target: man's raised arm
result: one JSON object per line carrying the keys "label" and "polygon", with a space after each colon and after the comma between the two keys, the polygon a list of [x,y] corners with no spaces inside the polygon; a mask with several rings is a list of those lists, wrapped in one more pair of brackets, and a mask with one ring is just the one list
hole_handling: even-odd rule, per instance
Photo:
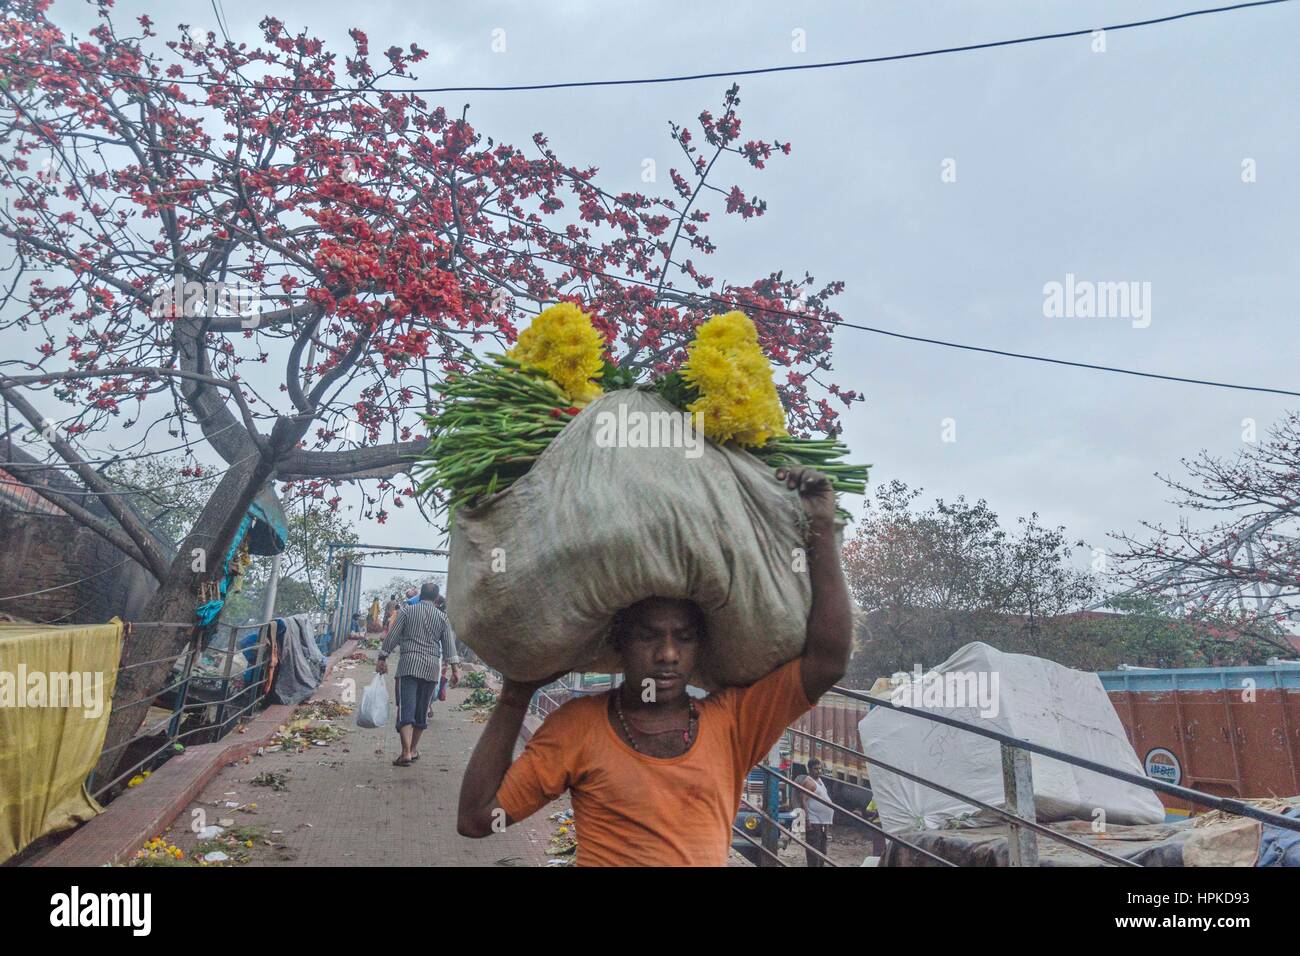
{"label": "man's raised arm", "polygon": [[808,568],[811,581],[812,596],[801,668],[803,687],[808,700],[814,703],[844,676],[852,648],[852,603],[833,534],[836,515],[835,495],[829,479],[812,469],[779,469],[775,475],[786,482],[788,487],[799,491],[810,526],[807,547]]}
{"label": "man's raised arm", "polygon": [[466,767],[459,798],[457,830],[462,836],[478,838],[488,836],[496,823],[497,829],[517,821],[507,818],[496,802],[497,793],[506,774],[512,764],[514,747],[530,701],[535,691],[563,675],[559,674],[540,681],[523,683],[504,680],[499,698]]}

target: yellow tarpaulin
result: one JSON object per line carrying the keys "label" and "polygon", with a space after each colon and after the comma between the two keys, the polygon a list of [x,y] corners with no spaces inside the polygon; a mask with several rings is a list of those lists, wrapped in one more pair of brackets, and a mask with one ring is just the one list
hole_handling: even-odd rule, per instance
{"label": "yellow tarpaulin", "polygon": [[101,809],[85,789],[85,780],[98,761],[104,740],[123,636],[123,624],[115,618],[110,624],[77,626],[0,624],[0,863],[43,835],[70,827],[99,813]]}

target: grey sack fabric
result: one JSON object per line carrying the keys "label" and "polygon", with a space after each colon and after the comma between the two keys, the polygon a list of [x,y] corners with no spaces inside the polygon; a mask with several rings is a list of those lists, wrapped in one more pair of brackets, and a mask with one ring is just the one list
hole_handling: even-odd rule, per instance
{"label": "grey sack fabric", "polygon": [[272,703],[297,704],[309,696],[322,680],[326,664],[326,660],[316,643],[312,624],[308,615],[301,614],[284,619],[285,631],[280,660],[271,695]]}
{"label": "grey sack fabric", "polygon": [[636,439],[630,429],[610,448],[610,413],[630,423],[640,414],[682,414],[658,395],[633,389],[608,393],[587,406],[558,436],[524,477],[474,509],[460,509],[452,520],[447,601],[455,634],[487,663],[514,680],[539,679],[560,670],[614,671],[619,664],[606,639],[615,612],[650,595],[694,599],[707,615],[709,634],[694,681],[707,687],[748,684],[802,652],[811,593],[803,549],[804,514],[797,494],[775,479],[774,470],[745,452],[704,442],[696,447],[629,447]]}

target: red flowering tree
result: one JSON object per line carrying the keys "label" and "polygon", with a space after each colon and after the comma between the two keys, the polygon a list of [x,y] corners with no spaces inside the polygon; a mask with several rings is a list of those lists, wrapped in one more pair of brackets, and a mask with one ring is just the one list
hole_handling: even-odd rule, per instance
{"label": "red flowering tree", "polygon": [[[0,15],[0,233],[16,252],[5,267],[0,327],[12,343],[0,359],[0,395],[47,440],[34,455],[7,442],[5,459],[22,479],[148,569],[160,584],[145,617],[159,621],[191,621],[200,584],[220,569],[193,570],[193,549],[224,554],[253,496],[270,481],[336,503],[340,483],[364,481],[367,513],[382,521],[414,491],[403,473],[424,444],[417,413],[426,409],[430,383],[459,367],[477,343],[507,346],[530,313],[559,299],[580,300],[609,339],[611,359],[637,369],[663,371],[680,364],[693,327],[718,311],[742,307],[756,320],[767,353],[787,372],[778,387],[795,431],[835,430],[834,398],[847,403],[858,397],[819,378],[829,370],[831,300],[843,287],[774,272],[741,282],[722,282],[704,271],[714,245],[706,231],[717,209],[748,219],[763,215],[766,203],[735,186],[714,183],[728,160],[759,170],[789,145],[742,137],[737,87],[727,90],[718,113],[701,112],[697,128],[670,127],[681,159],[666,196],[603,189],[594,168],[566,164],[540,132],[523,148],[500,143],[404,87],[427,54],[414,44],[372,57],[367,36],[353,29],[351,50],[340,54],[268,15],[259,44],[234,43],[184,27],[164,43],[147,16],[123,29],[104,0],[89,37],[72,37],[49,18],[49,0],[13,0]],[[199,439],[225,463],[220,481],[187,540],[172,552],[82,454],[84,437],[110,426],[145,434],[160,425],[183,442]],[[41,463],[74,472],[103,505],[94,509],[49,487]],[[122,671],[116,698],[136,699],[161,683],[166,663]],[[175,653],[184,635],[162,631],[131,643],[128,664]],[[107,747],[135,731],[143,710],[114,715]]]}
{"label": "red flowering tree", "polygon": [[1177,527],[1144,521],[1140,532],[1115,534],[1120,576],[1134,594],[1176,610],[1199,630],[1226,645],[1250,646],[1265,645],[1284,656],[1293,656],[1300,643],[1294,623],[1300,620],[1300,411],[1291,410],[1258,439],[1251,421],[1248,441],[1237,455],[1222,459],[1203,450],[1193,458],[1183,460],[1184,477],[1157,476],[1170,491],[1181,512]]}

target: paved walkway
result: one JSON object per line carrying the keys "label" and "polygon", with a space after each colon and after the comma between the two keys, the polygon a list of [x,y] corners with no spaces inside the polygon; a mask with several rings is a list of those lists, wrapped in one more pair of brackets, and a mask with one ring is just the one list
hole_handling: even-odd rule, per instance
{"label": "paved walkway", "polygon": [[[438,703],[420,745],[421,759],[406,769],[391,765],[401,748],[394,728],[361,729],[349,715],[334,722],[345,732],[339,740],[298,752],[278,751],[254,755],[222,770],[171,826],[165,837],[188,853],[196,846],[195,822],[258,828],[248,863],[257,866],[391,865],[396,866],[546,866],[547,847],[557,826],[548,816],[568,806],[558,802],[505,832],[474,841],[456,834],[456,807],[463,770],[482,729],[472,712],[458,709],[469,691],[448,690],[448,701]],[[338,699],[346,681],[354,681],[356,698],[373,677],[373,650],[364,661],[343,660],[314,699]],[[251,784],[258,775],[283,773],[286,790]],[[387,680],[392,704],[392,674]]]}

